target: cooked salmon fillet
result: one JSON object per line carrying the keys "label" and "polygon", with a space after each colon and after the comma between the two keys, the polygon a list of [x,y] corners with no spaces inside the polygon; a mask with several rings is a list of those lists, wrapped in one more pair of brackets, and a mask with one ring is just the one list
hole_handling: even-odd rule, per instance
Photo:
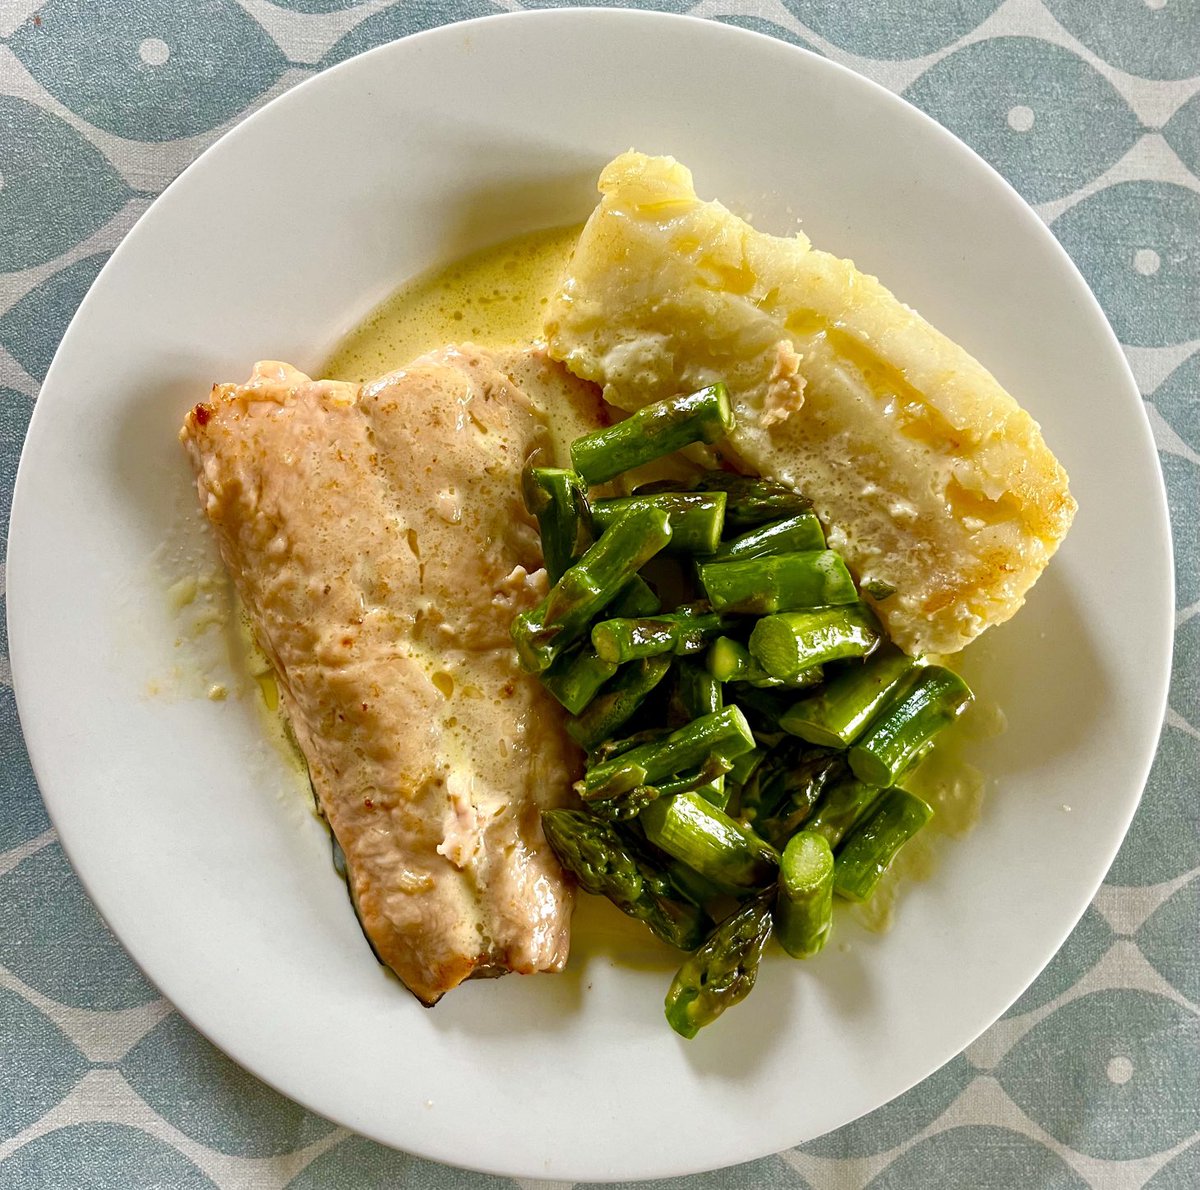
{"label": "cooked salmon fillet", "polygon": [[427,1005],[471,975],[559,970],[567,959],[572,893],[540,827],[540,810],[563,803],[575,775],[576,753],[563,732],[559,705],[518,666],[508,633],[511,618],[540,599],[545,587],[537,534],[521,503],[519,473],[527,454],[547,442],[543,412],[500,366],[516,363],[542,378],[558,400],[579,399],[580,383],[547,361],[502,361],[465,345],[440,351],[367,385],[311,380],[285,363],[260,362],[244,385],[221,384],[187,415],[180,437],[194,465],[201,502],[258,640],[276,670],[280,695],[324,814],[346,858],[350,891],[365,933],[379,958]]}
{"label": "cooked salmon fillet", "polygon": [[626,410],[724,378],[733,398],[737,423],[730,437],[731,461],[743,469],[778,478],[806,492],[859,583],[895,589],[876,606],[891,636],[910,653],[953,653],[1015,612],[1068,530],[1075,508],[1064,471],[1044,441],[1037,424],[979,363],[855,265],[814,248],[805,237],[779,238],[759,232],[718,203],[699,199],[689,170],[673,159],[628,152],[608,164],[600,178],[601,201],[583,230],[563,286],[547,312],[546,331],[550,354],[580,376],[603,384],[605,399]]}

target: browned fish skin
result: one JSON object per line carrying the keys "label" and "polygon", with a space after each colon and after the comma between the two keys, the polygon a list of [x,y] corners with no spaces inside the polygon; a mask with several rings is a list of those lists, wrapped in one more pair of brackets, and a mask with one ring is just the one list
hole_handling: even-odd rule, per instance
{"label": "browned fish skin", "polygon": [[540,412],[486,352],[466,346],[437,352],[367,386],[315,381],[283,363],[261,363],[246,385],[221,385],[186,417],[181,436],[196,471],[200,498],[259,641],[275,665],[282,698],[324,812],[346,856],[351,888],[365,932],[379,956],[423,1002],[430,1004],[474,972],[560,970],[567,958],[572,893],[540,829],[540,810],[566,800],[576,761],[556,704],[518,665],[508,637],[511,617],[537,600],[544,581],[536,534],[520,502],[518,476],[524,459],[546,436]]}

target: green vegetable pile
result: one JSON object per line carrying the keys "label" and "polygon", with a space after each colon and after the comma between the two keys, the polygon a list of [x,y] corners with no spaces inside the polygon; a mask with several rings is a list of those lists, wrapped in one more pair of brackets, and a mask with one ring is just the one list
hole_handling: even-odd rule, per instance
{"label": "green vegetable pile", "polygon": [[583,808],[546,811],[544,833],[562,863],[590,893],[602,895],[688,955],[665,997],[667,1021],[688,1038],[751,992],[764,948],[773,933],[788,954],[805,959],[820,952],[831,931],[833,896],[866,901],[901,847],[930,819],[933,810],[898,784],[973,696],[958,674],[908,657],[888,641],[804,496],[779,483],[718,470],[642,486],[626,497],[590,500],[589,488],[695,443],[716,444],[734,424],[727,391],[720,383],[693,394],[648,405],[625,420],[575,440],[569,470],[527,465],[523,477],[525,503],[538,522],[551,589],[540,605],[516,617],[511,632],[523,667],[536,673],[569,713],[567,731],[587,752],[587,772],[575,788]]}

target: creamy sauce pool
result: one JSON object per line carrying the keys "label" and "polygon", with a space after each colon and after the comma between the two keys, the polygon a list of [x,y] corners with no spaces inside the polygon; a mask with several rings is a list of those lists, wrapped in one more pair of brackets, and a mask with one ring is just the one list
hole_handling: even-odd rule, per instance
{"label": "creamy sauce pool", "polygon": [[532,232],[485,249],[409,280],[341,341],[317,374],[328,378],[362,383],[400,368],[418,356],[448,344],[469,341],[489,350],[525,345],[541,337],[545,307],[567,270],[567,265],[582,225]]}

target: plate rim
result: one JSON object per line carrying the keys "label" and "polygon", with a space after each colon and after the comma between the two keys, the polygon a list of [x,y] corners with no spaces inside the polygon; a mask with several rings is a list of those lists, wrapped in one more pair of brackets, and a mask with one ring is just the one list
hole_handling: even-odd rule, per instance
{"label": "plate rim", "polygon": [[[1139,782],[1120,823],[1114,822],[1103,870],[1079,905],[1073,907],[1061,936],[1009,1002],[961,1043],[935,1047],[935,1063],[871,1109],[843,1121],[842,1128],[886,1105],[929,1077],[973,1043],[1019,999],[1061,949],[1101,887],[1139,806],[1158,748],[1168,705],[1174,633],[1175,583],[1173,542],[1165,482],[1145,403],[1126,356],[1101,305],[1075,263],[1052,232],[1010,182],[964,141],[902,96],[849,67],[809,49],[762,32],[700,16],[641,9],[587,6],[501,12],[427,28],[373,47],[302,80],[228,127],[170,182],[122,238],[98,274],[66,329],[39,390],[15,477],[7,553],[6,614],[15,702],[27,747],[29,738],[21,705],[31,702],[29,677],[20,628],[24,578],[21,566],[12,564],[25,548],[30,460],[29,444],[42,411],[41,394],[54,387],[61,357],[78,324],[86,320],[102,280],[130,252],[160,203],[171,202],[190,176],[205,167],[208,158],[256,122],[295,101],[295,96],[339,73],[360,68],[365,60],[396,52],[396,46],[466,36],[481,27],[496,24],[627,24],[703,26],[720,37],[767,45],[782,57],[797,55],[812,69],[832,69],[873,94],[873,101],[906,109],[926,126],[926,134],[943,138],[985,171],[1016,203],[1027,234],[1038,237],[1068,272],[1092,322],[1113,351],[1123,389],[1140,405],[1140,428],[1154,455],[1158,525],[1167,560],[1162,598],[1166,611],[1159,663],[1152,667],[1159,677],[1152,718],[1158,725],[1152,741],[1143,742]],[[342,1125],[385,1146],[458,1168],[510,1177],[558,1177],[575,1180],[606,1181],[690,1175],[719,1167],[662,1161],[640,1174],[612,1174],[596,1168],[571,1168],[569,1158],[546,1164],[463,1163],[410,1137],[400,1141],[371,1129]],[[76,843],[62,837],[51,799],[43,791],[39,759],[28,748],[31,767],[60,844],[90,900],[127,955],[193,1028],[257,1079],[320,1117],[339,1122],[312,1103],[308,1094],[282,1087],[273,1077],[216,1036],[222,1031],[201,1024],[162,988],[113,927],[75,858]],[[732,1158],[733,1164],[759,1159],[781,1151],[773,1148]]]}

